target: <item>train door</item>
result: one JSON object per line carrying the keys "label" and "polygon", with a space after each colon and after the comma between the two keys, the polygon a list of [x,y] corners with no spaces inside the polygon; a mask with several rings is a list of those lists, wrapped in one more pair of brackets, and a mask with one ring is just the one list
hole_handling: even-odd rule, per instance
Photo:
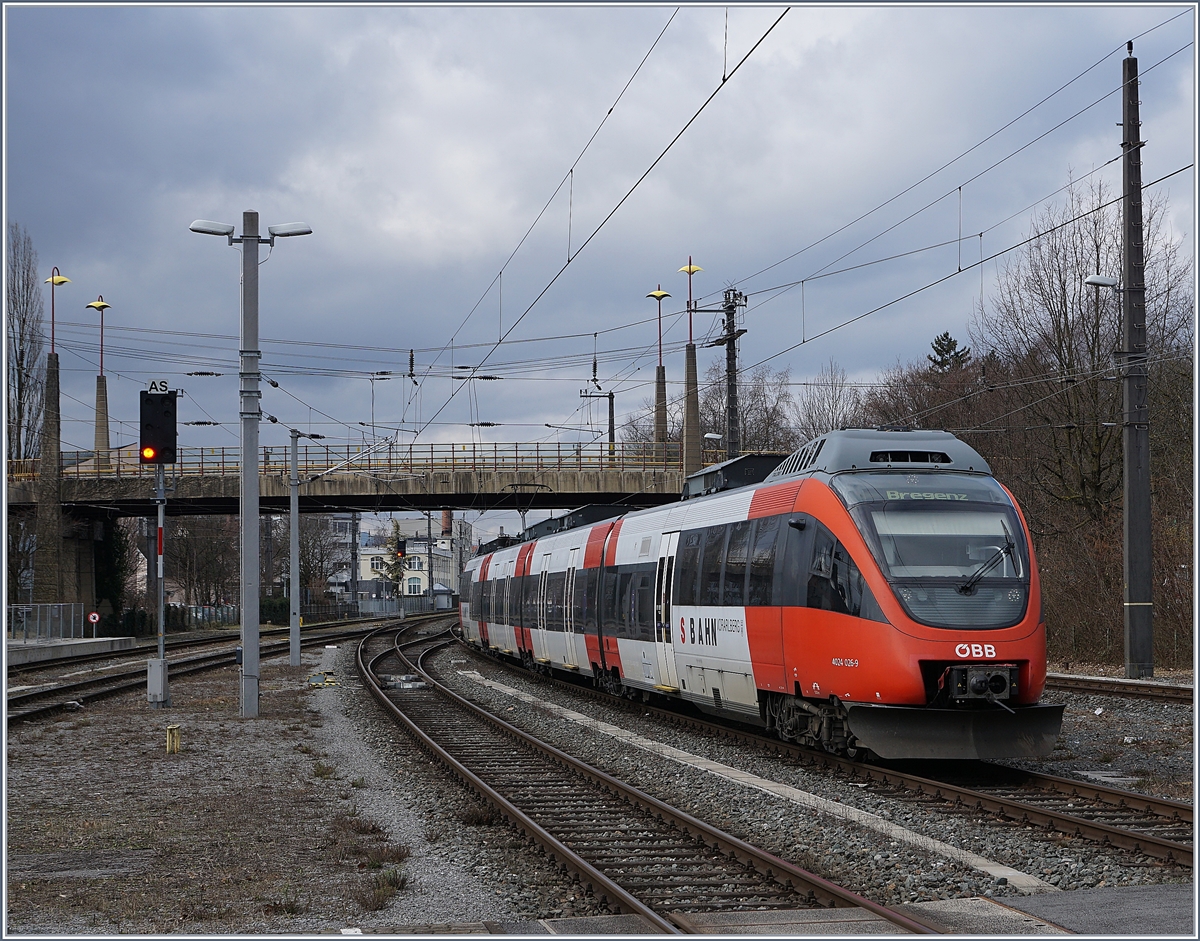
{"label": "train door", "polygon": [[536,593],[536,627],[539,633],[540,646],[543,651],[548,651],[547,620],[547,612],[546,603],[548,571],[550,564],[550,553],[544,553],[542,559]]}
{"label": "train door", "polygon": [[[578,548],[571,548],[566,577],[564,591],[563,607],[564,615],[564,648],[563,661],[564,665],[574,668],[578,668],[578,655],[576,649],[576,633],[582,631],[582,625],[576,623],[576,612],[574,603],[575,595],[576,563]],[[582,610],[578,613],[582,616]]]}
{"label": "train door", "polygon": [[678,532],[664,533],[660,543],[660,554],[656,574],[655,603],[655,644],[658,662],[659,685],[675,691],[679,686],[674,654],[671,609],[671,597]]}

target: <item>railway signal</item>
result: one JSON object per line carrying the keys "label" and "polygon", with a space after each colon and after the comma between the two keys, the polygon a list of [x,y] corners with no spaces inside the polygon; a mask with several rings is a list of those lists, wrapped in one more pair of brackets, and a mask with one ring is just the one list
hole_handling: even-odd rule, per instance
{"label": "railway signal", "polygon": [[406,540],[398,540],[396,546],[395,555],[397,559],[402,559],[406,557]]}
{"label": "railway signal", "polygon": [[167,464],[176,462],[177,438],[177,392],[172,390],[165,392],[155,392],[141,391],[140,396],[140,423],[139,464]]}

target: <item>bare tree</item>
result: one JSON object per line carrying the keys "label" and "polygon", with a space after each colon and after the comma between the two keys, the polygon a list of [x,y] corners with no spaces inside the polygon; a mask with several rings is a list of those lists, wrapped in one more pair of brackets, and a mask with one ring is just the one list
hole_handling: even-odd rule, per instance
{"label": "bare tree", "polygon": [[[1030,225],[1038,236],[1000,272],[991,302],[976,309],[970,331],[972,358],[956,360],[947,336],[934,340],[934,357],[888,370],[865,401],[874,422],[950,428],[974,446],[1018,498],[1033,533],[1042,576],[1044,606],[1051,654],[1066,659],[1119,660],[1122,654],[1122,405],[1119,362],[1113,354],[1120,346],[1120,310],[1115,293],[1084,286],[1088,274],[1116,275],[1121,269],[1121,215],[1105,186],[1070,188],[1063,203],[1037,216]],[[1155,660],[1187,663],[1192,647],[1193,444],[1193,306],[1191,259],[1182,259],[1179,243],[1164,231],[1165,201],[1147,194],[1145,203],[1146,311],[1150,381],[1152,518],[1155,578]]]}
{"label": "bare tree", "polygon": [[328,590],[328,578],[348,566],[350,561],[349,546],[338,537],[333,519],[328,515],[314,514],[302,516],[300,522],[300,576],[302,586],[311,592],[311,598],[324,598]]}
{"label": "bare tree", "polygon": [[[794,402],[790,389],[790,373],[788,369],[776,371],[766,366],[761,366],[748,373],[740,372],[738,379],[738,395],[742,433],[742,447],[744,451],[792,451],[800,442],[791,421]],[[706,371],[700,386],[700,417],[701,433],[725,434],[727,421],[726,382],[723,361],[714,361]]]}
{"label": "bare tree", "polygon": [[[1079,506],[1094,520],[1120,499],[1122,482],[1121,389],[1113,353],[1120,348],[1120,309],[1114,292],[1084,286],[1087,275],[1121,271],[1121,231],[1119,206],[1103,206],[1112,196],[1101,182],[1070,188],[1063,203],[1034,218],[1032,229],[1044,233],[1004,268],[998,279],[993,305],[977,310],[970,329],[976,349],[986,349],[1007,373],[994,394],[1002,414],[1015,415],[1008,432],[1018,455],[1027,455],[1020,477],[1054,500]],[[1177,245],[1163,237],[1161,202],[1147,197],[1145,209],[1146,299],[1148,351],[1153,366],[1188,353],[1191,346],[1191,297],[1186,266],[1180,264]]]}
{"label": "bare tree", "polygon": [[849,382],[847,372],[832,358],[821,369],[816,378],[804,386],[795,409],[794,421],[801,444],[831,430],[862,424],[864,420],[864,410],[863,397],[858,387]]}
{"label": "bare tree", "polygon": [[43,351],[43,296],[38,274],[38,256],[28,232],[19,223],[13,222],[8,226],[6,296],[7,322],[7,448],[9,461],[36,458],[40,439],[44,374]]}
{"label": "bare tree", "polygon": [[[38,256],[28,232],[20,224],[13,222],[8,225],[6,294],[7,332],[6,384],[7,413],[6,442],[9,462],[36,458],[40,446],[44,376],[43,303],[41,284],[38,278]],[[9,598],[14,602],[31,596],[33,573],[33,557],[36,546],[34,513],[9,509],[7,525],[7,578]]]}
{"label": "bare tree", "polygon": [[236,518],[227,516],[195,516],[169,520],[164,542],[164,557],[165,576],[183,589],[185,603],[197,605],[213,605],[237,601],[240,583],[238,540],[238,524]]}

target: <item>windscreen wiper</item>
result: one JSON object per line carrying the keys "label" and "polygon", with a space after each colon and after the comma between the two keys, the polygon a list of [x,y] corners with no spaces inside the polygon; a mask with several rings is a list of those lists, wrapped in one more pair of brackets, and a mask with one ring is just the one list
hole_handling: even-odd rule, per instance
{"label": "windscreen wiper", "polygon": [[959,593],[965,595],[972,594],[978,582],[1001,561],[1006,554],[1011,555],[1015,547],[1011,540],[1007,540],[1005,545],[999,549],[986,561],[982,564],[980,568],[965,581],[956,588]]}

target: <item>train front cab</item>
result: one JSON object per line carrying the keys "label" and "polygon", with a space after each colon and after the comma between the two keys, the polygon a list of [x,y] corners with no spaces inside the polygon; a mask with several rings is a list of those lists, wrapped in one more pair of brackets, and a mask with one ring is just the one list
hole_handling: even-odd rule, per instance
{"label": "train front cab", "polygon": [[1041,614],[1040,586],[1025,521],[1010,494],[990,476],[946,473],[856,472],[805,480],[792,511],[784,584],[793,596],[783,599],[784,667],[794,695],[811,703],[836,701],[845,717],[844,734],[854,744],[886,758],[989,758],[1045,755],[1052,749],[1061,725],[1062,706],[1036,705],[1045,685],[1045,627]]}

